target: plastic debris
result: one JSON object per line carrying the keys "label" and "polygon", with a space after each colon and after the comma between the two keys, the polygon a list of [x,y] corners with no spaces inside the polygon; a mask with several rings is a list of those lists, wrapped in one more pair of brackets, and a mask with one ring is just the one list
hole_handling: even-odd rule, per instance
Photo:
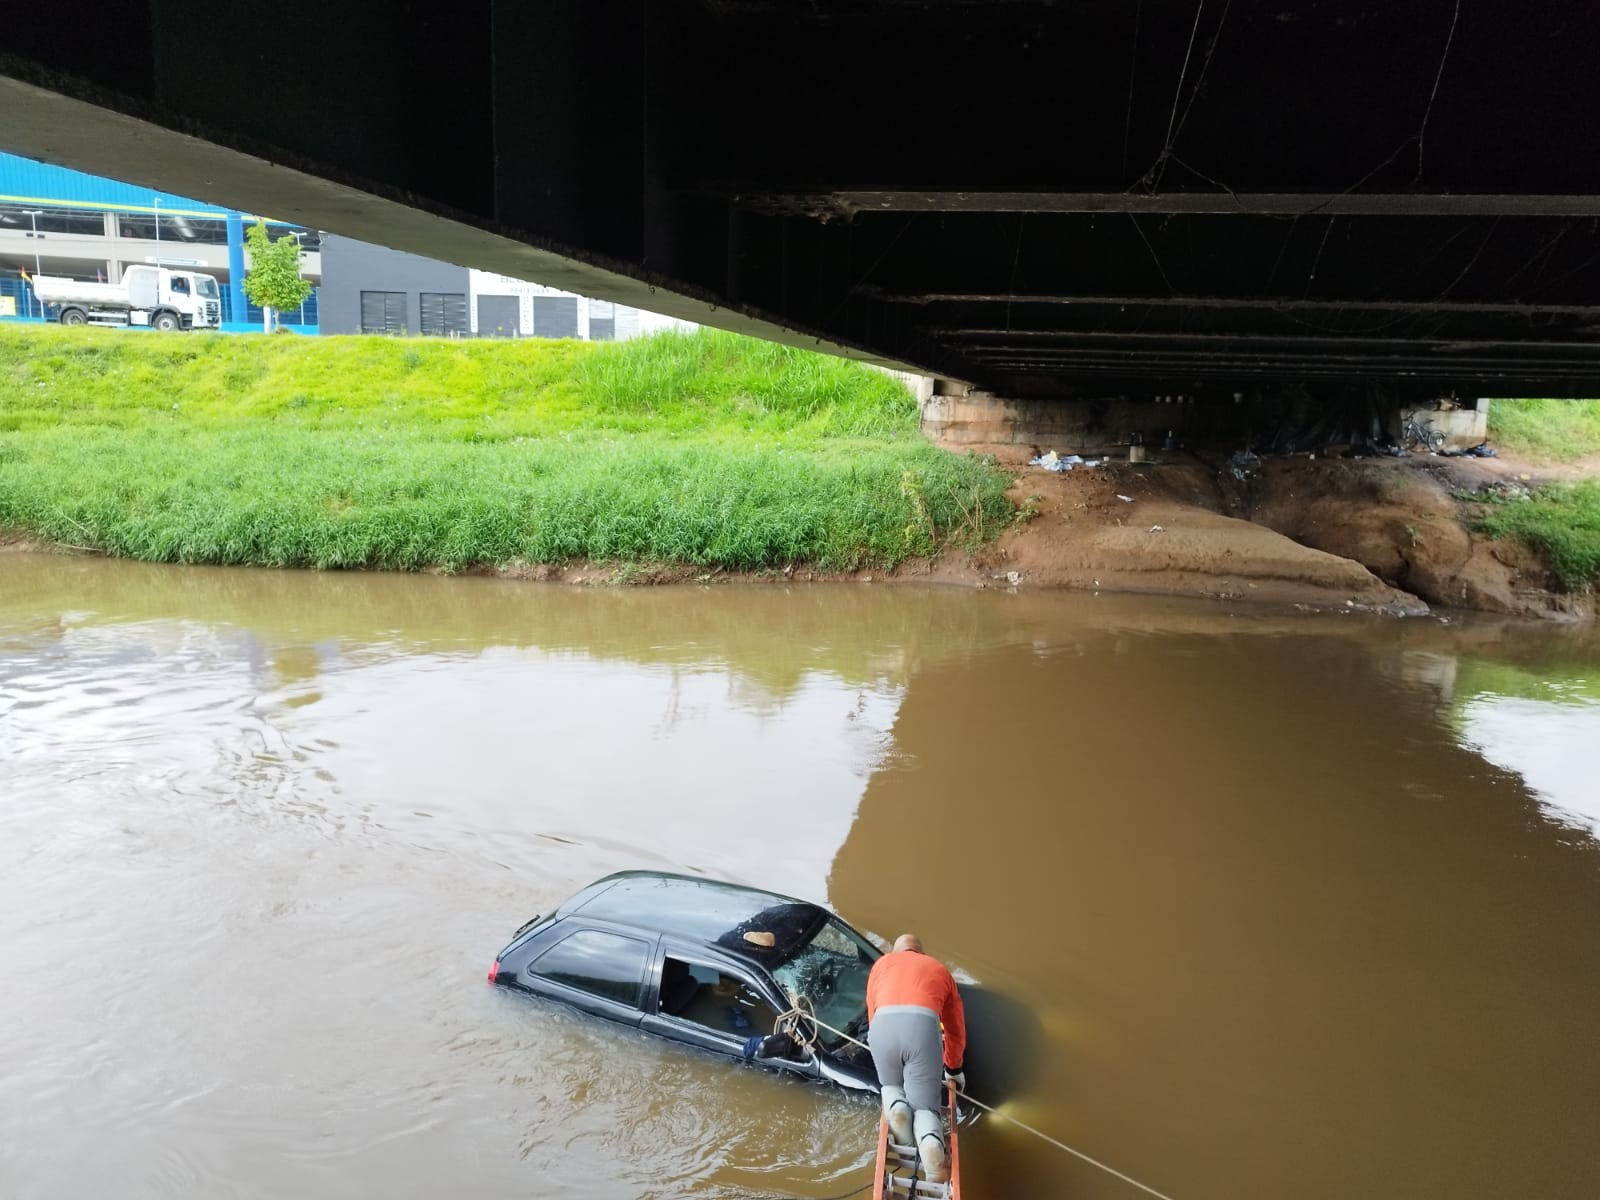
{"label": "plastic debris", "polygon": [[1135,498],[1125,495],[1118,493],[1120,494],[1116,494],[1116,498],[1124,502],[1133,503]]}
{"label": "plastic debris", "polygon": [[1079,466],[1090,468],[1100,466],[1100,460],[1086,460],[1077,454],[1059,455],[1054,450],[1037,456],[1029,460],[1030,464],[1058,473],[1070,471]]}
{"label": "plastic debris", "polygon": [[1531,497],[1531,490],[1523,483],[1507,480],[1496,480],[1481,486],[1478,493],[1492,500],[1525,500]]}
{"label": "plastic debris", "polygon": [[1165,532],[1164,527],[1158,524],[1151,526],[1148,532],[1152,533]]}

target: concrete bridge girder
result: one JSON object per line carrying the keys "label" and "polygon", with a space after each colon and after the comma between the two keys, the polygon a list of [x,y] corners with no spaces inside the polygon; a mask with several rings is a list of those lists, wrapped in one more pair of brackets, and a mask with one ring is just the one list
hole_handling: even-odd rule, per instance
{"label": "concrete bridge girder", "polygon": [[1600,11],[1550,0],[1517,6],[1288,0],[1262,7],[1148,0],[1136,6],[1019,0],[912,4],[899,0],[590,0],[277,6],[271,15],[144,0],[85,23],[49,8],[0,32],[0,91],[7,149],[637,306],[960,379],[1026,398],[1250,377],[1397,381],[1420,389],[1578,394],[1600,391],[1600,162],[1586,144],[1600,109],[1588,48],[1600,43]]}

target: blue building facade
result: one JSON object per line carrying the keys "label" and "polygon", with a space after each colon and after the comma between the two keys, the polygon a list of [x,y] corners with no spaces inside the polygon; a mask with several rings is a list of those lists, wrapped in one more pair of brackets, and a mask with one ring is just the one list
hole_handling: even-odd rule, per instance
{"label": "blue building facade", "polygon": [[[259,218],[193,199],[104,178],[7,153],[0,153],[0,320],[40,320],[44,314],[26,280],[33,273],[118,282],[126,265],[152,263],[215,275],[222,289],[224,330],[260,330],[262,311],[246,302],[242,286],[245,273],[244,229]],[[320,286],[320,236],[315,232],[265,217],[272,237],[295,236],[302,246],[302,273]],[[315,288],[302,309],[278,314],[281,325],[312,334],[318,330],[318,292]]]}

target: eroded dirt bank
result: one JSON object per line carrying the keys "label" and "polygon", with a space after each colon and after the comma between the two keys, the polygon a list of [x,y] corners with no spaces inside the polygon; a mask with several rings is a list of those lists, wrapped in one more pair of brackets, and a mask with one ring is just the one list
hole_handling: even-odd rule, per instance
{"label": "eroded dirt bank", "polygon": [[1026,452],[1010,446],[992,450],[1019,473],[1011,497],[1035,513],[972,563],[942,562],[932,573],[955,578],[966,572],[1004,584],[1108,589],[1265,600],[1323,607],[1345,606],[1410,615],[1437,606],[1566,619],[1592,617],[1592,599],[1558,592],[1540,559],[1514,542],[1489,539],[1470,530],[1479,506],[1464,497],[1488,487],[1516,487],[1538,479],[1537,471],[1513,461],[1433,457],[1340,459],[1300,456],[1267,460],[1247,469],[1181,452],[1151,465],[1118,463],[1061,474],[1026,465]]}

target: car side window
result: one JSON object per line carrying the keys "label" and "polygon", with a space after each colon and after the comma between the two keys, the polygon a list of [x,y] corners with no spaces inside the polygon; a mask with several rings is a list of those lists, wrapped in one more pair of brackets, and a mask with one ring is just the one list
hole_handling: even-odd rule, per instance
{"label": "car side window", "polygon": [[645,941],[600,930],[586,929],[572,933],[539,955],[530,966],[529,974],[630,1006],[638,1006],[641,981],[650,947]]}
{"label": "car side window", "polygon": [[755,1035],[765,1036],[774,1032],[777,1013],[746,981],[713,967],[669,956],[664,959],[658,1008],[662,1014],[690,1022],[716,1033],[742,1040]]}

